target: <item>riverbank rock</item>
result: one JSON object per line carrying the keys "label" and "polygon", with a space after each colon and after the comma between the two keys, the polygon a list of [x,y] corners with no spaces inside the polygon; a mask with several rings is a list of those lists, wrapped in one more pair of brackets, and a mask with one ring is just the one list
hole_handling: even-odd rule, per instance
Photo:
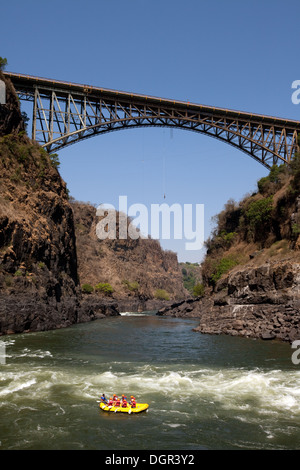
{"label": "riverbank rock", "polygon": [[273,263],[268,262],[261,266],[252,268],[246,267],[236,270],[218,282],[212,294],[202,299],[192,299],[187,302],[182,302],[160,310],[157,314],[184,317],[199,317],[200,322],[195,331],[208,334],[223,334],[236,335],[255,338],[260,338],[264,340],[277,339],[290,342],[300,338],[300,271],[298,263],[282,261]]}
{"label": "riverbank rock", "polygon": [[105,317],[118,316],[120,315],[119,307],[116,301],[110,300],[100,299],[96,296],[83,296],[80,305],[77,321],[79,323],[87,322],[93,320],[100,319]]}

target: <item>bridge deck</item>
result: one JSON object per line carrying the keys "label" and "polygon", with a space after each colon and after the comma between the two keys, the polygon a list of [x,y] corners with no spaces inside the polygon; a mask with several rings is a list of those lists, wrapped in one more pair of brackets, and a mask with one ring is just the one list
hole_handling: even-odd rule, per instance
{"label": "bridge deck", "polygon": [[109,99],[115,99],[145,103],[149,106],[152,102],[156,107],[160,103],[164,106],[179,109],[187,109],[222,117],[225,115],[229,118],[247,121],[268,126],[272,126],[285,127],[287,131],[292,131],[296,130],[300,133],[300,121],[253,113],[249,113],[242,111],[216,107],[182,101],[163,98],[115,90],[88,85],[49,79],[45,78],[9,72],[3,72],[6,77],[10,78],[17,89],[26,92],[33,91],[35,86],[47,89],[55,87],[56,95],[63,97],[70,92],[73,94],[87,94],[91,98],[95,98],[99,97]]}
{"label": "bridge deck", "polygon": [[246,153],[268,168],[275,164],[282,163],[289,164],[297,151],[299,151],[298,138],[300,131],[300,121],[252,113],[157,97],[62,81],[9,72],[3,74],[11,80],[21,100],[33,101],[32,130],[32,137],[50,152],[55,151],[84,139],[108,132],[134,127],[151,126],[165,126],[195,131],[218,139],[231,145]]}

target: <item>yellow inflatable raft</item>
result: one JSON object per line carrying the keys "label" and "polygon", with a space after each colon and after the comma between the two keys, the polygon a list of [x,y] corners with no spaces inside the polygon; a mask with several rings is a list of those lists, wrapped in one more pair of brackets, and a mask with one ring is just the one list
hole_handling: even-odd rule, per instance
{"label": "yellow inflatable raft", "polygon": [[120,407],[111,406],[107,406],[106,404],[101,402],[99,406],[104,411],[111,412],[115,412],[115,413],[119,412],[131,414],[132,413],[139,413],[148,409],[149,405],[147,404],[136,403],[136,407],[131,407],[129,404],[125,407],[120,406]]}

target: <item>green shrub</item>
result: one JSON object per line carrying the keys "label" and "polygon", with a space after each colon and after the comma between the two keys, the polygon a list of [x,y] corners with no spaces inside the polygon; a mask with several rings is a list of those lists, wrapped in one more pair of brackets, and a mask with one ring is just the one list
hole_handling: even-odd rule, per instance
{"label": "green shrub", "polygon": [[240,263],[234,258],[232,257],[224,257],[215,265],[212,276],[211,277],[211,281],[215,284],[222,276],[224,274],[231,270],[234,267]]}
{"label": "green shrub", "polygon": [[0,57],[0,70],[2,71],[6,68],[7,64],[7,59],[5,58]]}
{"label": "green shrub", "polygon": [[224,230],[222,230],[218,237],[217,236],[220,246],[225,249],[226,249],[230,248],[235,238],[237,233],[235,232],[227,232]]}
{"label": "green shrub", "polygon": [[268,176],[264,177],[262,177],[257,183],[258,189],[261,194],[265,194],[268,190],[269,189],[269,185],[270,181]]}
{"label": "green shrub", "polygon": [[295,223],[292,226],[292,236],[293,238],[297,238],[299,236],[300,232],[300,228],[299,224]]}
{"label": "green shrub", "polygon": [[285,173],[286,173],[287,168],[286,165],[283,164],[278,166],[277,165],[273,165],[270,170],[269,177],[270,181],[274,183],[280,183],[281,179],[281,176]]}
{"label": "green shrub", "polygon": [[14,274],[15,277],[19,277],[23,275],[22,271],[21,270],[17,270]]}
{"label": "green shrub", "polygon": [[230,246],[232,243],[236,235],[236,232],[232,232],[226,233],[225,231],[222,235],[222,237],[227,246]]}
{"label": "green shrub", "polygon": [[155,293],[155,298],[159,300],[170,300],[169,294],[163,289],[157,289]]}
{"label": "green shrub", "polygon": [[289,168],[284,164],[277,166],[278,165],[273,165],[268,176],[261,178],[257,183],[258,189],[261,194],[265,194],[270,193],[274,194],[282,185],[284,181],[284,178],[287,174],[288,176]]}
{"label": "green shrub", "polygon": [[205,292],[204,287],[204,285],[199,283],[195,285],[193,289],[193,293],[194,297],[203,297]]}
{"label": "green shrub", "polygon": [[266,236],[270,229],[270,223],[272,215],[273,207],[273,197],[269,195],[269,197],[254,201],[249,205],[245,215],[249,226],[250,231],[250,235],[256,240],[260,240]]}
{"label": "green shrub", "polygon": [[129,291],[136,292],[139,290],[139,283],[136,281],[131,282],[127,280],[123,280],[122,282],[123,284]]}
{"label": "green shrub", "polygon": [[19,162],[24,162],[30,158],[31,154],[30,150],[31,150],[29,146],[25,144],[21,144],[18,146],[18,150],[17,159]]}
{"label": "green shrub", "polygon": [[114,290],[110,284],[108,283],[97,283],[99,284],[95,285],[95,291],[98,292],[105,294],[107,296],[111,295],[114,291]]}
{"label": "green shrub", "polygon": [[49,156],[51,163],[51,165],[56,168],[58,168],[60,165],[59,157],[58,154],[54,153],[50,154]]}
{"label": "green shrub", "polygon": [[86,283],[81,286],[81,288],[82,292],[87,294],[91,294],[94,290],[93,286],[89,284]]}

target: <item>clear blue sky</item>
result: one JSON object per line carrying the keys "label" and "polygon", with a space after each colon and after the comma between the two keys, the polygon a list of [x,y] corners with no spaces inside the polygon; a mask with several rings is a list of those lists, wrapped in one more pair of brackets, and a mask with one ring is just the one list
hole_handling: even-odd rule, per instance
{"label": "clear blue sky", "polygon": [[[300,78],[299,61],[300,27],[300,0],[217,0],[210,2],[202,0],[87,0],[51,0],[15,0],[1,4],[0,55],[7,58],[9,71],[182,100],[198,103],[296,119],[300,119],[300,107],[291,103],[291,83]],[[239,200],[247,193],[255,189],[257,180],[267,174],[267,170],[245,154],[211,138],[187,131],[147,128],[112,133],[87,140],[60,151],[61,173],[71,193],[76,199],[97,204],[103,202],[117,205],[119,195],[127,195],[129,204],[142,203],[148,206],[153,203],[205,204],[205,237],[211,232],[211,217],[220,212],[229,197]],[[177,252],[180,261],[201,261],[204,252],[184,251],[185,241],[162,241],[163,247]]]}

